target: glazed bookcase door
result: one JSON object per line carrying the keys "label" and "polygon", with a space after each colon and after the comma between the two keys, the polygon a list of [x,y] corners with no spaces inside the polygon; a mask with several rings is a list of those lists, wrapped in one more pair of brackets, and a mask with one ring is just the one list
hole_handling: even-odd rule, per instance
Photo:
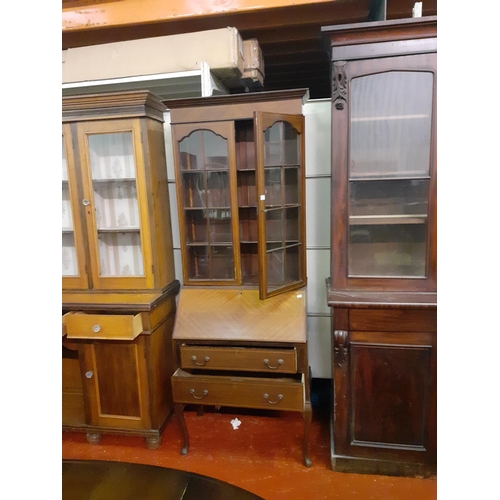
{"label": "glazed bookcase door", "polygon": [[183,264],[184,284],[211,285],[232,285],[241,283],[239,240],[235,163],[234,122],[229,122],[177,125],[173,130],[177,184],[177,191]]}
{"label": "glazed bookcase door", "polygon": [[85,256],[82,250],[84,248],[82,234],[82,228],[78,200],[78,184],[75,169],[74,152],[73,152],[71,131],[69,125],[63,125],[62,134],[62,283],[63,289],[88,289],[88,283],[85,262]]}
{"label": "glazed bookcase door", "polygon": [[305,213],[305,162],[304,117],[300,115],[287,115],[255,112],[255,133],[257,152],[257,188],[259,247],[259,287],[261,299],[287,291],[302,287],[306,284]]}
{"label": "glazed bookcase door", "polygon": [[152,288],[153,284],[151,246],[150,241],[148,208],[146,196],[146,181],[144,173],[143,148],[141,139],[140,122],[136,120],[118,120],[105,122],[84,122],[78,124],[78,138],[82,162],[83,194],[82,204],[85,211],[94,289],[143,289]]}
{"label": "glazed bookcase door", "polygon": [[414,291],[429,291],[435,289],[436,265],[435,132],[436,54],[424,54],[386,59],[353,61],[344,66],[347,85],[347,106],[333,107],[334,168],[339,168],[341,178],[334,182],[334,213],[347,215],[338,224],[336,234],[342,244],[332,250],[334,266],[338,271],[336,283],[342,288],[391,289]]}

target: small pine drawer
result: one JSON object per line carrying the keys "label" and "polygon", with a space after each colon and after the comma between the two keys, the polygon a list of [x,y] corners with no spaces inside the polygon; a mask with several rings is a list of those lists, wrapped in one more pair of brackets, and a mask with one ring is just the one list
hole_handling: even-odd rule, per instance
{"label": "small pine drawer", "polygon": [[275,349],[223,347],[197,346],[180,345],[181,367],[187,369],[194,369],[198,368],[206,370],[231,370],[257,372],[288,373],[292,374],[297,372],[297,357],[295,349]]}
{"label": "small pine drawer", "polygon": [[136,315],[108,315],[76,313],[69,315],[64,315],[67,339],[87,339],[132,340],[142,333],[143,329],[142,316],[140,313]]}
{"label": "small pine drawer", "polygon": [[172,377],[173,398],[176,403],[212,405],[261,409],[268,409],[294,411],[303,411],[305,398],[304,389],[304,377],[301,381],[291,378],[271,378],[221,376],[201,375],[191,374],[179,368]]}

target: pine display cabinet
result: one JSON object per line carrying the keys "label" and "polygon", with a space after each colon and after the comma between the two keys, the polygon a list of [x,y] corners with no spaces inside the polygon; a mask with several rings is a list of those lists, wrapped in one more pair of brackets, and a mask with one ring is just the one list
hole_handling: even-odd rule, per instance
{"label": "pine display cabinet", "polygon": [[164,106],[158,98],[145,90],[63,98],[62,165],[62,304],[63,319],[62,340],[62,421],[63,429],[86,432],[88,442],[96,443],[104,433],[145,436],[147,448],[157,448],[161,441],[161,433],[173,410],[170,381],[174,368],[172,337],[179,283],[174,276],[163,123]]}

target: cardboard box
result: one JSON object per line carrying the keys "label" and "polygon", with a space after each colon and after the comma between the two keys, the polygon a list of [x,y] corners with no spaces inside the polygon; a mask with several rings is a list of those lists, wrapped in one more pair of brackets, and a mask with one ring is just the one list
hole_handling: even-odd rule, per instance
{"label": "cardboard box", "polygon": [[263,86],[265,70],[264,69],[264,62],[261,50],[257,39],[249,39],[243,41],[243,58],[244,60],[243,79],[251,82],[252,86],[258,85]]}
{"label": "cardboard box", "polygon": [[237,29],[232,27],[183,34],[157,37],[66,49],[62,55],[62,84],[69,83],[168,73],[180,72],[200,69],[200,62],[205,61],[214,75],[223,83],[241,79],[243,72],[243,45],[241,37]]}

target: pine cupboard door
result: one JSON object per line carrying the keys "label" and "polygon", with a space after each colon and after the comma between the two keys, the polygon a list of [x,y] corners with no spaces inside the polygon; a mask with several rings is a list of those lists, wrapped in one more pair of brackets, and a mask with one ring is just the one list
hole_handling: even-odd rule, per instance
{"label": "pine cupboard door", "polygon": [[144,156],[147,152],[142,142],[140,120],[120,120],[84,122],[78,124],[78,139],[82,168],[83,204],[85,213],[90,255],[90,261],[94,289],[150,289],[154,287],[154,281],[152,269],[152,250],[146,178],[144,168]]}
{"label": "pine cupboard door", "polygon": [[258,213],[259,285],[259,292],[261,300],[286,291],[301,288],[306,285],[305,208],[305,148],[304,117],[300,115],[290,115],[255,112],[255,136],[257,167],[256,177]]}
{"label": "pine cupboard door", "polygon": [[150,427],[149,404],[147,374],[145,362],[145,351],[143,338],[139,336],[136,340],[128,342],[110,341],[94,342],[83,344],[82,377],[90,425],[102,427],[114,427],[132,429],[144,429]]}
{"label": "pine cupboard door", "polygon": [[62,126],[62,289],[88,289],[88,279],[86,271],[83,232],[80,208],[80,199],[73,146],[73,139],[69,123]]}
{"label": "pine cupboard door", "polygon": [[179,223],[184,284],[209,285],[232,285],[241,283],[241,275],[237,197],[235,139],[234,122],[207,122],[194,124],[181,124],[173,126],[174,156],[176,171],[176,183],[179,217]]}
{"label": "pine cupboard door", "polygon": [[332,115],[332,215],[332,243],[332,276],[336,289],[391,290],[432,292],[436,290],[436,127],[436,53],[422,54],[334,63],[334,79]]}

